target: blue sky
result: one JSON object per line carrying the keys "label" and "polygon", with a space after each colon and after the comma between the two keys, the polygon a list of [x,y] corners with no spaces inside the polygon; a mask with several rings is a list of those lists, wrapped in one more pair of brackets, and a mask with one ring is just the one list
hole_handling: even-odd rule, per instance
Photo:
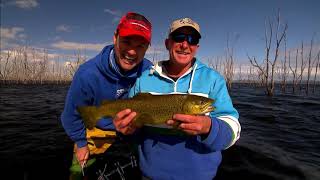
{"label": "blue sky", "polygon": [[164,55],[156,56],[163,59],[167,53],[164,49],[164,40],[167,35],[169,25],[173,20],[184,17],[190,17],[200,24],[202,37],[197,57],[205,59],[224,55],[228,35],[229,33],[230,44],[235,48],[235,55],[238,61],[248,61],[245,55],[258,56],[264,56],[264,22],[267,17],[274,18],[279,8],[283,23],[288,22],[288,48],[294,48],[300,46],[301,42],[309,43],[314,35],[317,48],[320,41],[320,0],[203,0],[183,1],[165,0],[161,1],[143,0],[93,0],[89,1],[81,0],[2,0],[0,5],[1,9],[1,51],[17,45],[27,45],[32,47],[49,49],[49,53],[60,54],[74,54],[77,48],[85,47],[87,56],[91,57],[98,53],[102,46],[111,43],[113,33],[121,16],[129,11],[137,12],[146,16],[153,23],[153,30],[152,45],[149,53],[161,51]]}

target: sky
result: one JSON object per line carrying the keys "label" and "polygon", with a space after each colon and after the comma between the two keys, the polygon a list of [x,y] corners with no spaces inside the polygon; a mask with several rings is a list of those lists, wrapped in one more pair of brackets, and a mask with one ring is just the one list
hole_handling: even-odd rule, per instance
{"label": "sky", "polygon": [[159,53],[156,58],[166,58],[167,53],[164,47],[164,43],[170,24],[173,20],[185,17],[190,17],[199,24],[202,36],[197,56],[204,61],[210,58],[224,56],[227,45],[227,39],[229,39],[229,47],[233,47],[236,60],[243,62],[248,62],[247,55],[251,56],[264,57],[264,40],[265,20],[269,18],[274,21],[278,11],[280,11],[282,25],[288,24],[287,36],[288,40],[288,48],[298,48],[302,42],[309,44],[314,37],[314,47],[320,48],[320,0],[194,0],[164,0],[160,1],[146,0],[48,0],[1,0],[1,51],[7,50],[18,45],[25,45],[39,49],[44,48],[53,54],[74,54],[79,48],[89,57],[95,56],[104,46],[112,43],[113,33],[121,16],[130,11],[141,13],[151,21],[153,28],[151,45],[146,56],[151,58],[153,53]]}

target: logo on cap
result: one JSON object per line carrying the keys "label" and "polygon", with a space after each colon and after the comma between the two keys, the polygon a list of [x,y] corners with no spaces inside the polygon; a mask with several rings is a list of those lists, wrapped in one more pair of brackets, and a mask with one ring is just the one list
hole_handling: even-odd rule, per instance
{"label": "logo on cap", "polygon": [[184,18],[180,19],[173,21],[170,27],[169,34],[171,34],[171,33],[179,28],[187,26],[191,27],[197,31],[195,32],[199,32],[198,33],[201,38],[200,29],[199,25],[196,22],[189,18]]}

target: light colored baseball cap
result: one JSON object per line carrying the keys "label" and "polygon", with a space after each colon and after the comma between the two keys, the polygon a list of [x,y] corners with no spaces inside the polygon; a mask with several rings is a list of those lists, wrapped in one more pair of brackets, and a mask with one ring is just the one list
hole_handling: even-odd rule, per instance
{"label": "light colored baseball cap", "polygon": [[196,31],[199,35],[201,38],[200,28],[199,24],[194,21],[190,18],[181,18],[183,19],[178,19],[173,21],[170,26],[169,33],[169,35],[173,32],[179,28],[188,26],[191,27],[196,30]]}

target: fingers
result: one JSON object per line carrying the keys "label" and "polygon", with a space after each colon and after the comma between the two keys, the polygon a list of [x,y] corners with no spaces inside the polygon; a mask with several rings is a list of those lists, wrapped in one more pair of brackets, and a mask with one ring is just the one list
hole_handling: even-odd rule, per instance
{"label": "fingers", "polygon": [[206,116],[185,115],[183,115],[185,114],[175,114],[172,120],[168,120],[167,123],[167,124],[172,126],[173,125],[179,122],[180,123],[182,123],[177,127],[181,130],[187,133],[188,134],[193,135],[208,134],[210,131],[211,125],[211,121],[210,117]]}
{"label": "fingers", "polygon": [[83,166],[87,161],[89,157],[89,150],[88,146],[83,146],[85,147],[77,148],[76,152],[76,156],[78,161],[81,166]]}
{"label": "fingers", "polygon": [[183,129],[184,130],[191,131],[200,132],[202,129],[202,124],[198,123],[184,123],[180,124],[179,128]]}
{"label": "fingers", "polygon": [[201,116],[192,115],[180,114],[175,114],[173,117],[173,119],[179,121],[183,123],[195,123],[199,121],[199,117]]}
{"label": "fingers", "polygon": [[136,112],[132,112],[130,109],[126,109],[122,111],[121,111],[118,113],[117,114],[113,121],[116,129],[119,132],[126,135],[127,134],[132,134],[136,129],[134,125],[132,124],[133,120],[137,114]]}
{"label": "fingers", "polygon": [[171,120],[166,121],[166,124],[169,125],[173,126],[175,125],[179,125],[183,123],[195,123],[197,122],[197,118],[196,118],[197,116],[190,115],[180,114],[176,114],[172,117],[174,118]]}

